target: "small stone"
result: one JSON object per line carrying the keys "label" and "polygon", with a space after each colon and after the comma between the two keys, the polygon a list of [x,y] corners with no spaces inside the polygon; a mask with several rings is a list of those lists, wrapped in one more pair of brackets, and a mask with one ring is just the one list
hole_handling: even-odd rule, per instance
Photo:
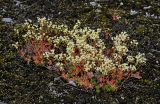
{"label": "small stone", "polygon": [[159,61],[156,61],[157,64],[159,64]]}
{"label": "small stone", "polygon": [[149,9],[152,7],[150,6],[146,6],[148,7],[143,7],[144,10]]}
{"label": "small stone", "polygon": [[120,95],[121,99],[125,100],[124,99],[124,95]]}
{"label": "small stone", "polygon": [[99,8],[103,8],[102,7],[99,3],[98,6]]}
{"label": "small stone", "polygon": [[74,86],[76,86],[76,83],[73,81],[69,81],[69,85],[70,84]]}
{"label": "small stone", "polygon": [[62,12],[58,12],[59,16],[61,13]]}
{"label": "small stone", "polygon": [[52,82],[51,82],[47,85],[51,87],[53,84]]}
{"label": "small stone", "polygon": [[54,77],[54,81],[56,81],[60,79],[60,77],[56,77],[55,79]]}
{"label": "small stone", "polygon": [[9,23],[13,22],[11,18],[2,18],[2,21],[8,23]]}
{"label": "small stone", "polygon": [[16,4],[16,6],[19,6],[21,2],[17,0],[15,0]]}
{"label": "small stone", "polygon": [[7,104],[5,103],[4,103],[0,101],[0,104]]}
{"label": "small stone", "polygon": [[150,17],[150,13],[146,12],[146,16],[145,14],[146,17]]}
{"label": "small stone", "polygon": [[43,96],[42,95],[38,98],[43,99]]}
{"label": "small stone", "polygon": [[95,2],[90,2],[90,5],[94,7],[98,4]]}
{"label": "small stone", "polygon": [[131,9],[130,14],[131,15],[136,15],[138,12],[134,10]]}
{"label": "small stone", "polygon": [[102,11],[100,9],[96,9],[96,11],[94,12],[100,13]]}
{"label": "small stone", "polygon": [[152,14],[151,17],[154,17],[156,15]]}
{"label": "small stone", "polygon": [[123,2],[121,2],[120,4],[122,7],[123,3]]}

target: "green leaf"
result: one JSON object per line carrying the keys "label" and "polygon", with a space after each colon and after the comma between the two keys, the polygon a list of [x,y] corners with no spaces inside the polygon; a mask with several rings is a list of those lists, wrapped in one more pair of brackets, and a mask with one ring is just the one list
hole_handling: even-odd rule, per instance
{"label": "green leaf", "polygon": [[71,78],[72,77],[71,73],[67,73],[67,78]]}
{"label": "green leaf", "polygon": [[69,66],[70,70],[74,70],[74,67],[71,63]]}
{"label": "green leaf", "polygon": [[99,85],[98,84],[95,78],[94,78],[92,80],[91,78],[91,82],[95,85]]}
{"label": "green leaf", "polygon": [[105,84],[103,88],[105,90],[108,92],[113,92],[114,90],[109,84]]}
{"label": "green leaf", "polygon": [[110,85],[106,84],[105,84],[103,88],[106,90],[110,88]]}
{"label": "green leaf", "polygon": [[95,85],[96,91],[98,94],[100,92],[100,88],[98,84],[96,87]]}
{"label": "green leaf", "polygon": [[114,89],[110,87],[110,89],[109,87],[107,91],[110,92],[114,92]]}
{"label": "green leaf", "polygon": [[116,80],[116,84],[119,85],[123,82],[120,80]]}
{"label": "green leaf", "polygon": [[48,63],[48,59],[46,57],[44,60],[44,64],[47,65]]}

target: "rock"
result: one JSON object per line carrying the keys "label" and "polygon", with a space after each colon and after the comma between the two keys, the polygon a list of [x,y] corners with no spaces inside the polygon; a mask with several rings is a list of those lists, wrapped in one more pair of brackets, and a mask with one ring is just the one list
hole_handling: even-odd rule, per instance
{"label": "rock", "polygon": [[96,2],[90,2],[90,5],[94,7],[98,5],[97,4]]}
{"label": "rock", "polygon": [[15,0],[16,4],[16,6],[18,6],[22,3],[20,1],[16,0]]}
{"label": "rock", "polygon": [[136,15],[138,12],[136,10],[132,10],[131,8],[130,15]]}
{"label": "rock", "polygon": [[74,86],[76,86],[76,83],[73,81],[69,81],[69,85],[70,84]]}
{"label": "rock", "polygon": [[56,77],[55,79],[54,77],[54,81],[56,81],[60,80],[60,77]]}
{"label": "rock", "polygon": [[102,2],[109,1],[111,0],[95,0],[93,1]]}
{"label": "rock", "polygon": [[143,7],[144,10],[149,9],[152,7],[150,6],[146,6],[148,7]]}
{"label": "rock", "polygon": [[0,104],[6,104],[8,103],[1,102],[0,100]]}
{"label": "rock", "polygon": [[160,51],[159,50],[151,49],[151,52],[156,52],[154,53],[160,54]]}
{"label": "rock", "polygon": [[123,2],[121,2],[120,4],[122,7],[123,3]]}
{"label": "rock", "polygon": [[14,21],[12,19],[8,17],[9,18],[2,18],[2,21],[8,23],[12,23]]}

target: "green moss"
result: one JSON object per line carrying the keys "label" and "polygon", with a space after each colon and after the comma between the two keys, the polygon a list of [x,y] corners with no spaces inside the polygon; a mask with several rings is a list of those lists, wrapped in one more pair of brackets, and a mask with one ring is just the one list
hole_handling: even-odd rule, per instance
{"label": "green moss", "polygon": [[140,34],[144,33],[145,29],[144,26],[140,26],[142,25],[138,26],[136,29],[136,32]]}
{"label": "green moss", "polygon": [[100,87],[101,86],[97,85],[94,87],[96,88],[96,92],[99,93],[100,93]]}

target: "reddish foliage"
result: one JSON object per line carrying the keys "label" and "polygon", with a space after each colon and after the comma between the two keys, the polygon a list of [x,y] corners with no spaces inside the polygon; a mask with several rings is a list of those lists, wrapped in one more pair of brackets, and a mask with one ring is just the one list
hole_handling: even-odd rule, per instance
{"label": "reddish foliage", "polygon": [[52,60],[50,58],[48,61],[48,65],[52,65]]}
{"label": "reddish foliage", "polygon": [[28,62],[29,60],[30,59],[26,56],[25,58],[24,56],[24,60]]}
{"label": "reddish foliage", "polygon": [[22,57],[24,57],[25,54],[23,50],[22,49],[19,51],[19,55]]}
{"label": "reddish foliage", "polygon": [[76,64],[74,64],[74,67],[77,72],[80,72],[81,70],[80,66],[79,66]]}
{"label": "reddish foliage", "polygon": [[115,21],[119,20],[119,16],[115,15],[113,15],[112,18],[113,21]]}
{"label": "reddish foliage", "polygon": [[[24,53],[29,53],[31,58],[32,58],[36,65],[37,64],[44,64],[44,55],[43,57],[44,52],[50,51],[51,49],[51,44],[48,42],[42,39],[43,40],[35,40],[33,39],[31,40],[27,43],[25,47],[24,48],[23,46],[24,50],[22,48],[19,52],[19,55],[24,58],[24,60],[28,61],[30,59],[24,55],[26,54]],[[48,60],[48,64],[51,65],[52,63],[52,61],[50,60]]]}
{"label": "reddish foliage", "polygon": [[104,35],[105,35],[105,39],[108,39],[109,37],[109,32],[105,32]]}
{"label": "reddish foliage", "polygon": [[105,50],[104,54],[109,57],[111,57],[111,56],[113,53],[113,49],[109,49]]}
{"label": "reddish foliage", "polygon": [[75,56],[80,54],[80,50],[76,47],[75,46],[73,55]]}
{"label": "reddish foliage", "polygon": [[117,80],[122,80],[123,78],[123,71],[120,69],[118,69],[117,72],[116,77],[117,75]]}
{"label": "reddish foliage", "polygon": [[98,82],[102,83],[106,82],[106,78],[103,76],[102,76],[98,78]]}
{"label": "reddish foliage", "polygon": [[63,72],[61,72],[61,77],[66,80],[67,80],[67,74]]}
{"label": "reddish foliage", "polygon": [[79,84],[80,85],[86,88],[86,89],[91,88],[95,87],[94,86],[90,81],[90,80],[86,74],[84,76],[78,77],[76,79]]}
{"label": "reddish foliage", "polygon": [[114,82],[117,82],[113,79],[109,80],[107,80],[107,82],[112,88],[116,89],[116,83]]}
{"label": "reddish foliage", "polygon": [[36,54],[34,57],[33,55],[33,61],[34,59],[35,64],[39,64],[39,58]]}
{"label": "reddish foliage", "polygon": [[132,77],[139,79],[143,78],[141,77],[139,72],[135,72],[137,73],[132,73],[131,76]]}
{"label": "reddish foliage", "polygon": [[104,83],[101,83],[99,85],[101,89],[104,85]]}

